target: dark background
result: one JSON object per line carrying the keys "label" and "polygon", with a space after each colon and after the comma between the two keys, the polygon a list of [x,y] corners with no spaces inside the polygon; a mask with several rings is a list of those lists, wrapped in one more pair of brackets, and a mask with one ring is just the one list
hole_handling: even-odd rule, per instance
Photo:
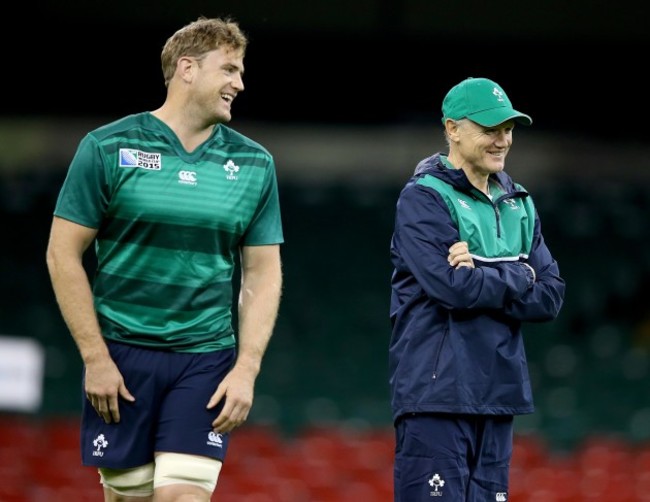
{"label": "dark background", "polygon": [[468,76],[484,76],[500,82],[515,105],[533,117],[537,129],[601,138],[644,140],[648,132],[646,76],[649,35],[647,3],[604,0],[487,2],[479,0],[445,2],[433,0],[205,1],[160,2],[115,0],[51,2],[14,4],[17,14],[3,16],[5,57],[3,85],[5,98],[0,114],[11,116],[118,116],[138,110],[157,108],[165,97],[159,62],[160,50],[170,33],[199,16],[232,15],[250,36],[245,82],[247,89],[236,101],[234,112],[238,119],[356,124],[409,123],[437,119],[443,95],[454,84]]}
{"label": "dark background", "polygon": [[[399,190],[422,153],[411,150],[398,165],[387,161],[382,168],[396,172],[395,183],[372,183],[384,126],[401,128],[396,152],[422,127],[431,127],[431,154],[441,144],[440,104],[449,87],[469,76],[484,76],[500,82],[517,108],[533,117],[534,126],[518,133],[508,165],[522,174],[542,173],[527,186],[535,196],[546,237],[568,282],[566,306],[557,322],[527,327],[527,342],[538,412],[517,422],[522,430],[538,432],[560,447],[575,445],[593,431],[614,431],[636,440],[650,440],[650,323],[645,299],[650,274],[649,233],[650,197],[647,188],[647,93],[648,6],[630,2],[594,1],[447,2],[420,0],[155,2],[114,0],[23,3],[2,16],[3,80],[0,139],[0,333],[36,338],[46,349],[45,388],[40,414],[78,414],[80,361],[55,304],[45,266],[45,250],[54,202],[81,132],[114,118],[160,106],[166,96],[159,60],[163,43],[176,29],[200,16],[232,15],[251,38],[246,60],[245,89],[233,106],[233,126],[257,124],[251,130],[277,157],[286,240],[283,250],[286,283],[280,318],[261,375],[252,420],[277,424],[290,430],[314,421],[341,420],[359,424],[390,426],[386,369],[390,264],[388,253],[394,207]],[[18,165],[13,154],[40,145],[42,124],[60,133],[59,149],[50,144],[31,165]],[[350,143],[357,143],[351,129],[364,132],[368,148],[356,157],[348,157]],[[297,174],[304,160],[321,169],[307,183]],[[336,164],[344,176],[329,176],[326,169]],[[351,177],[363,167],[371,174]],[[313,131],[307,142],[298,133]]]}

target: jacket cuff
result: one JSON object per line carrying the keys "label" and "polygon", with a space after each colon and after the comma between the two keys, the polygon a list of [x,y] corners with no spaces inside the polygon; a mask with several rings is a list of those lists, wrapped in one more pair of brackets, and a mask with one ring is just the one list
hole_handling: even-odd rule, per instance
{"label": "jacket cuff", "polygon": [[521,262],[517,262],[521,265],[523,265],[523,267],[526,272],[526,273],[528,280],[528,288],[532,287],[536,280],[536,273],[533,267],[528,264],[529,263]]}

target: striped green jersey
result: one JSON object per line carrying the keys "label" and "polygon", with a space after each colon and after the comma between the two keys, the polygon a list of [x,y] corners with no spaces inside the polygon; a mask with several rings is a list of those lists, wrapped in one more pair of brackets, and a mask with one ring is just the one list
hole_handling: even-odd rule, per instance
{"label": "striped green jersey", "polygon": [[202,352],[232,347],[236,342],[232,325],[233,274],[240,247],[280,244],[283,238],[276,173],[273,157],[264,147],[223,124],[216,126],[209,139],[191,153],[186,152],[174,132],[166,125],[148,112],[128,116],[92,131],[83,138],[71,163],[55,207],[54,215],[98,230],[95,246],[98,266],[93,281],[95,306],[103,334],[107,339],[144,346],[183,352]]}

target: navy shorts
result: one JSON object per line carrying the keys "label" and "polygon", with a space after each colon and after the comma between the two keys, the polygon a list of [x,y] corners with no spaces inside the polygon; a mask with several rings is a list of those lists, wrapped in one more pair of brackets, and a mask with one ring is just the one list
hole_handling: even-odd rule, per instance
{"label": "navy shorts", "polygon": [[413,414],[401,417],[395,425],[396,447],[394,470],[394,502],[448,501],[461,502],[483,502],[487,501],[504,502],[508,501],[509,467],[513,449],[513,416],[438,414]]}
{"label": "navy shorts", "polygon": [[235,350],[229,349],[206,353],[180,353],[157,350],[117,343],[108,342],[109,351],[122,374],[127,388],[136,399],[133,403],[120,399],[120,423],[106,424],[98,414],[85,396],[83,378],[82,383],[83,403],[81,427],[81,449],[83,465],[113,468],[133,468],[153,461],[155,452],[172,452],[206,456],[223,461],[228,447],[229,434],[214,434],[211,424],[223,407],[223,402],[211,410],[206,410],[206,405],[219,384],[234,364]]}

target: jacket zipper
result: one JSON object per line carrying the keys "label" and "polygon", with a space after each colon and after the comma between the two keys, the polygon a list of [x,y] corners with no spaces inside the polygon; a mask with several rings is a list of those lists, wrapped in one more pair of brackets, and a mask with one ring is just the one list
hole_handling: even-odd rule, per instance
{"label": "jacket zipper", "polygon": [[440,344],[439,344],[437,352],[435,358],[434,366],[432,376],[432,380],[436,380],[438,375],[437,372],[438,367],[444,343],[445,342],[449,332],[449,328],[445,328],[444,334]]}

